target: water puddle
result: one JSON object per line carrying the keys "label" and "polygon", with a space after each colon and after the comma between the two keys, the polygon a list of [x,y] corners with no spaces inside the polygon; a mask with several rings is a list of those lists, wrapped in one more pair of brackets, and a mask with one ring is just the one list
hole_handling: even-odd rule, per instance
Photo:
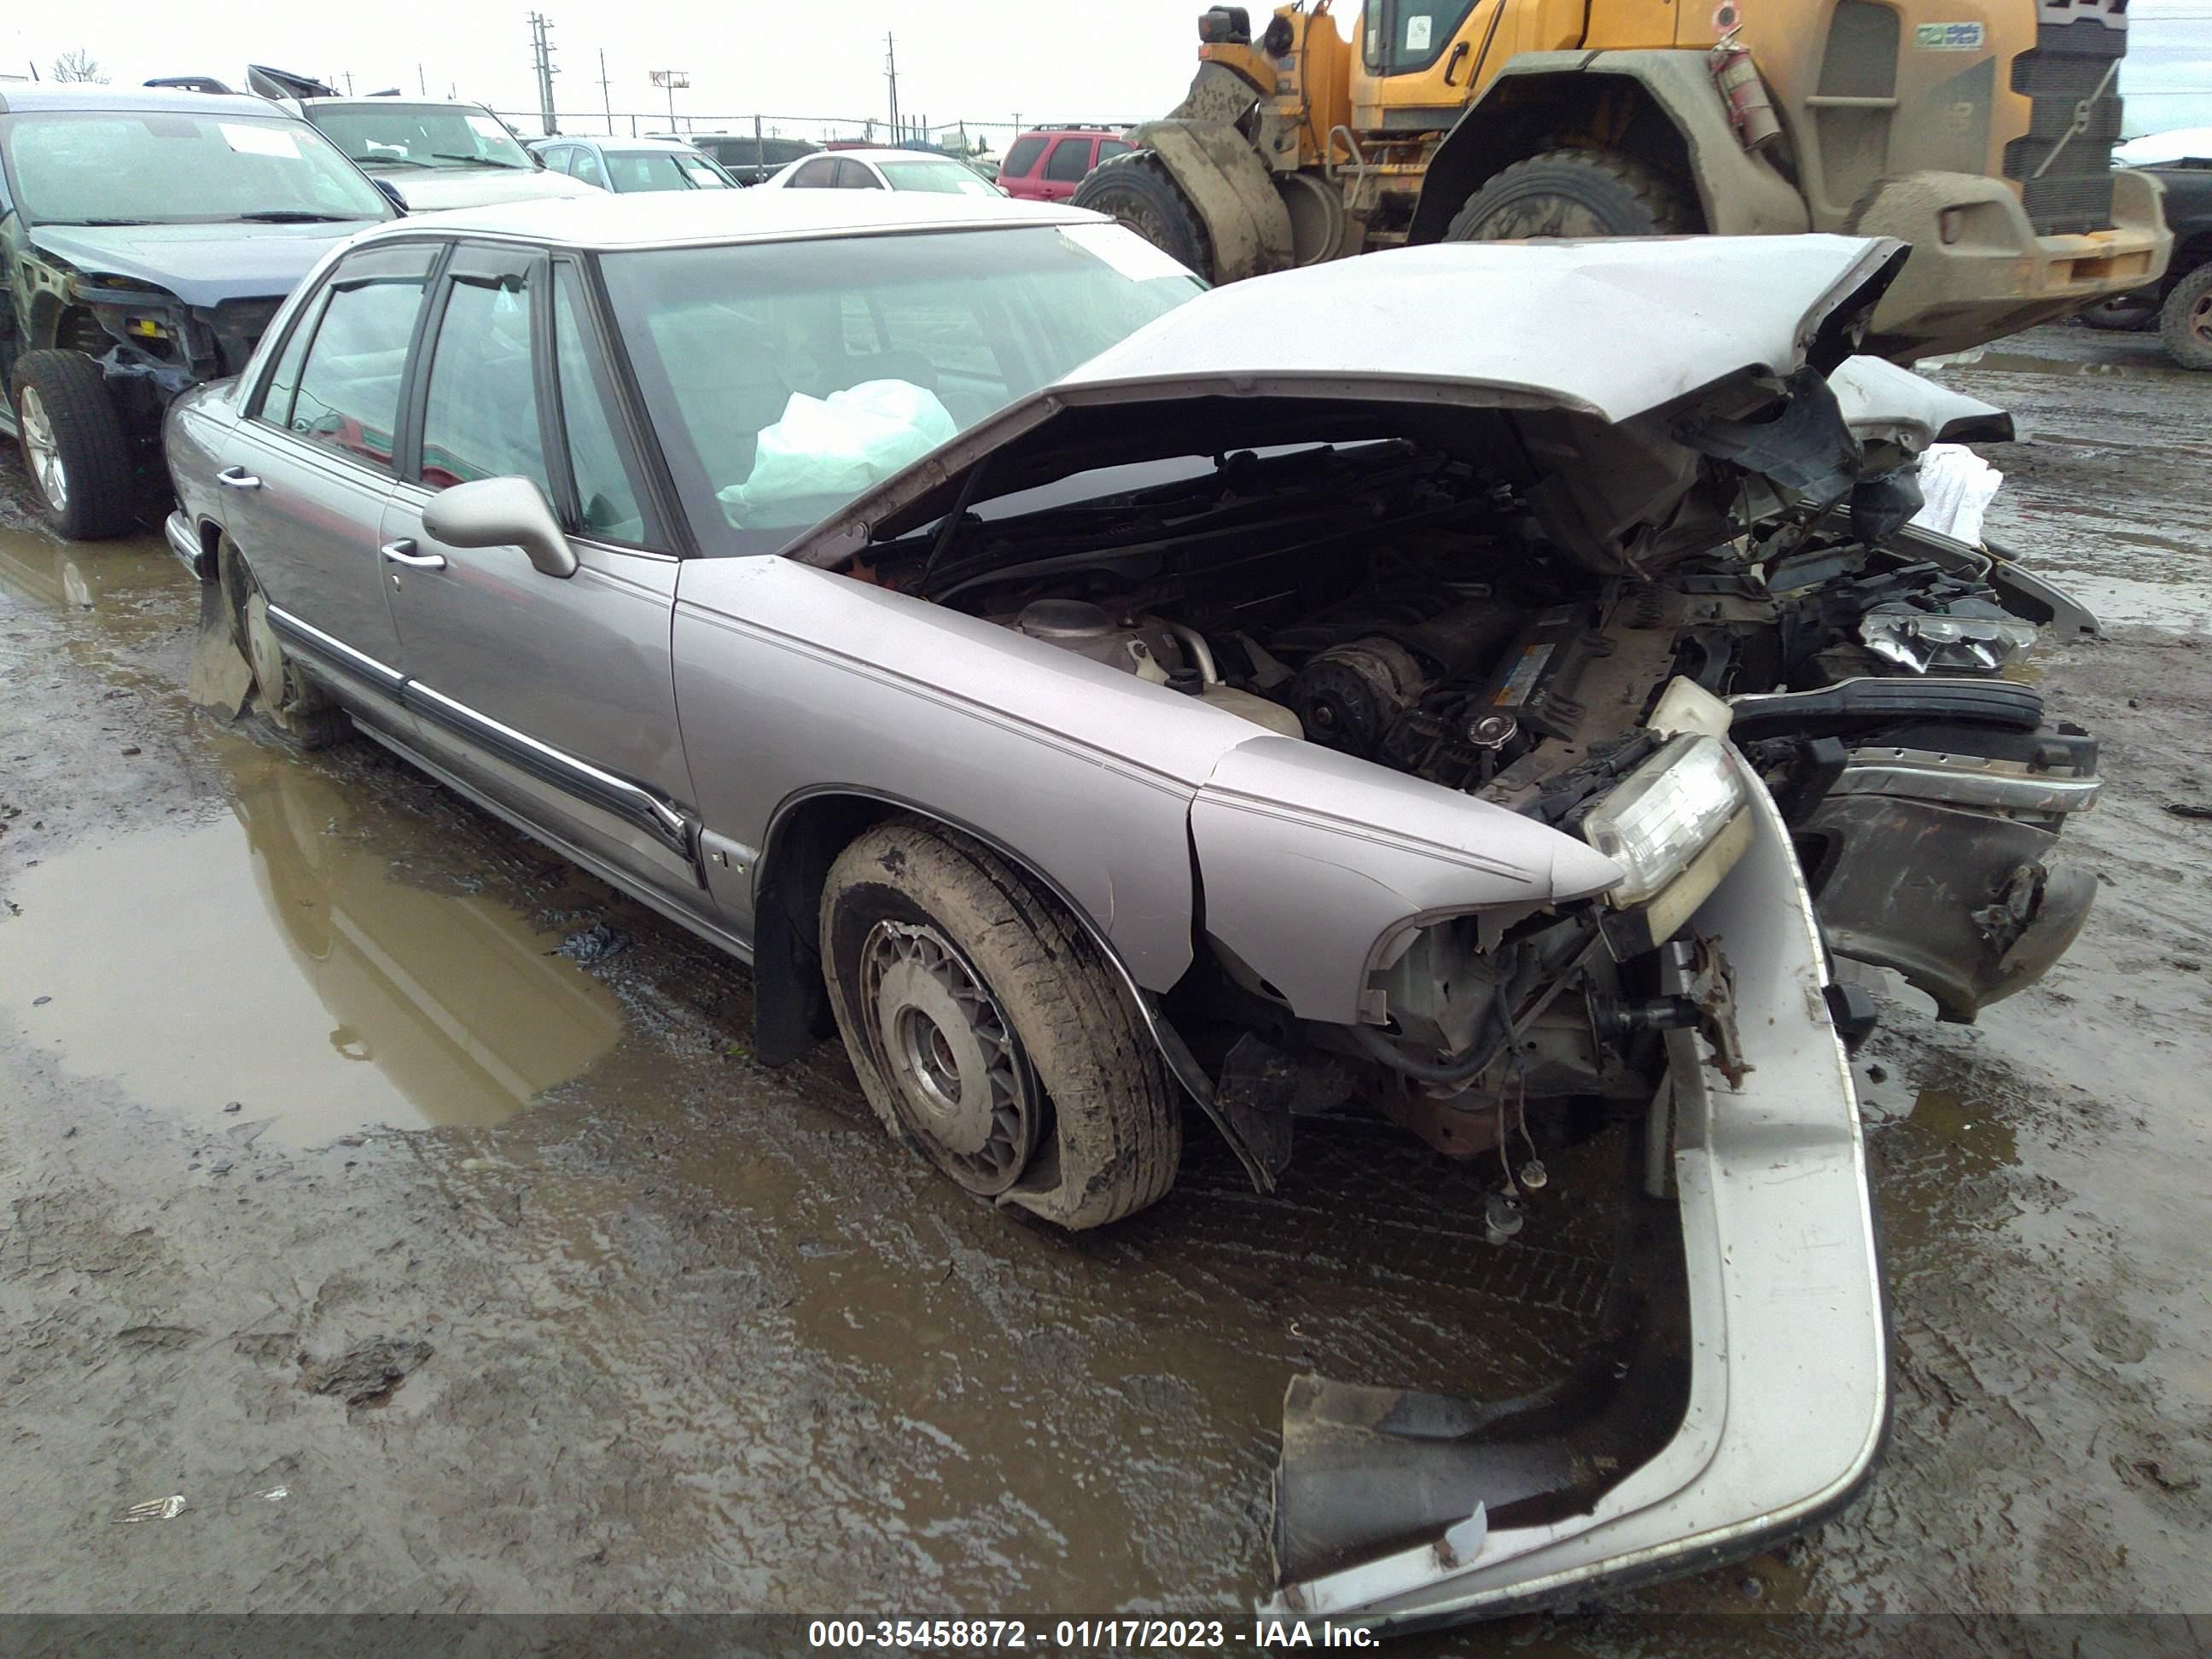
{"label": "water puddle", "polygon": [[392,849],[355,828],[347,790],[283,758],[226,741],[235,788],[229,817],[180,829],[149,829],[74,849],[12,876],[0,915],[0,975],[10,1019],[71,1074],[112,1080],[146,1103],[211,1126],[270,1121],[273,1138],[312,1145],[365,1126],[484,1125],[509,1117],[544,1091],[582,1072],[616,1044],[623,1018],[611,994],[554,950],[560,941],[491,898],[411,885],[392,876]]}

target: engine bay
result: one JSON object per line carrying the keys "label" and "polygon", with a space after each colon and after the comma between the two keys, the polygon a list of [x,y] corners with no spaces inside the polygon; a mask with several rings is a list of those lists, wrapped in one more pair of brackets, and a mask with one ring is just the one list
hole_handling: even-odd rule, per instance
{"label": "engine bay", "polygon": [[1006,518],[963,522],[957,560],[887,547],[876,579],[1206,701],[1268,728],[1559,823],[1650,750],[1634,734],[1666,684],[1680,674],[1717,696],[1810,690],[1864,676],[1996,672],[2035,637],[1978,573],[1857,540],[1844,524],[1809,514],[1717,520],[1710,546],[1630,574],[1597,575],[1549,541],[1526,492],[1469,463],[1402,441],[1262,456],[1247,450],[1222,457],[1204,474]]}

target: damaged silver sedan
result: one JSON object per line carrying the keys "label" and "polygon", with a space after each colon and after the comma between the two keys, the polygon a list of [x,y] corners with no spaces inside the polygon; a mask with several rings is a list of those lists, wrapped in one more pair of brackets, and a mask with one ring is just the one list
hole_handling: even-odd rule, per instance
{"label": "damaged silver sedan", "polygon": [[1559,1601],[1741,1553],[1842,1504],[1874,1467],[1889,1411],[1883,1302],[1847,1047],[1874,1018],[1838,957],[1893,968],[1957,1020],[2035,979],[2079,931],[2094,888],[2053,857],[2066,817],[2095,799],[2095,744],[2004,672],[2041,634],[2095,623],[2014,562],[1911,527],[1917,454],[1936,437],[2004,436],[2004,416],[1851,352],[1903,250],[1839,237],[1431,247],[1308,270],[1207,294],[1146,246],[1090,216],[1009,203],[846,203],[752,192],[672,218],[646,198],[452,216],[362,238],[301,289],[239,381],[182,399],[169,424],[176,550],[218,593],[268,709],[308,737],[350,723],[757,969],[757,1054],[775,1064],[836,1034],[887,1131],[970,1193],[1075,1229],[1115,1222],[1170,1189],[1193,1105],[1266,1189],[1295,1163],[1302,1117],[1370,1112],[1498,1173],[1486,1221],[1508,1249],[1553,1146],[1599,1132],[1629,1134],[1608,1345],[1541,1396],[1499,1401],[1294,1381],[1276,1490],[1277,1609],[1378,1623],[1434,1622]]}

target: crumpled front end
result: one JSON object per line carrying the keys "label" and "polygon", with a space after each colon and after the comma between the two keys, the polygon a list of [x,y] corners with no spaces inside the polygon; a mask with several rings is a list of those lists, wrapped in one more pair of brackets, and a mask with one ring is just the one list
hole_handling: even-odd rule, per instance
{"label": "crumpled front end", "polygon": [[1689,1030],[1672,1030],[1643,1182],[1628,1202],[1614,1273],[1611,1341],[1582,1369],[1542,1395],[1493,1402],[1298,1378],[1290,1386],[1276,1494],[1277,1589],[1267,1612],[1397,1626],[1440,1623],[1561,1602],[1737,1556],[1814,1522],[1850,1498],[1875,1465],[1889,1411],[1885,1319],[1861,1126],[1845,1057],[1830,1010],[1828,964],[1808,890],[1772,797],[1753,784],[1745,850],[1664,953],[1662,988],[1686,995],[1715,952],[1724,964],[1738,1053],[1733,1060]]}

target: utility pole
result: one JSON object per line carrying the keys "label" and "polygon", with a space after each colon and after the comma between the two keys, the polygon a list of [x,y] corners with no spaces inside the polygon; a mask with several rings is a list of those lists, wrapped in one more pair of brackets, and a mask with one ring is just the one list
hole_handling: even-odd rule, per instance
{"label": "utility pole", "polygon": [[532,32],[533,63],[539,94],[541,124],[547,137],[557,134],[559,131],[552,87],[553,77],[556,72],[552,64],[553,51],[550,40],[550,21],[544,14],[533,11],[528,15]]}
{"label": "utility pole", "polygon": [[887,32],[886,38],[887,54],[885,72],[889,86],[889,127],[894,144],[898,142],[901,126],[894,33]]}
{"label": "utility pole", "polygon": [[427,78],[422,64],[418,61],[418,89],[422,96],[427,98]]}
{"label": "utility pole", "polygon": [[610,81],[607,70],[605,51],[602,47],[599,52],[601,70],[599,79],[602,88],[606,125],[609,136],[613,135]]}

